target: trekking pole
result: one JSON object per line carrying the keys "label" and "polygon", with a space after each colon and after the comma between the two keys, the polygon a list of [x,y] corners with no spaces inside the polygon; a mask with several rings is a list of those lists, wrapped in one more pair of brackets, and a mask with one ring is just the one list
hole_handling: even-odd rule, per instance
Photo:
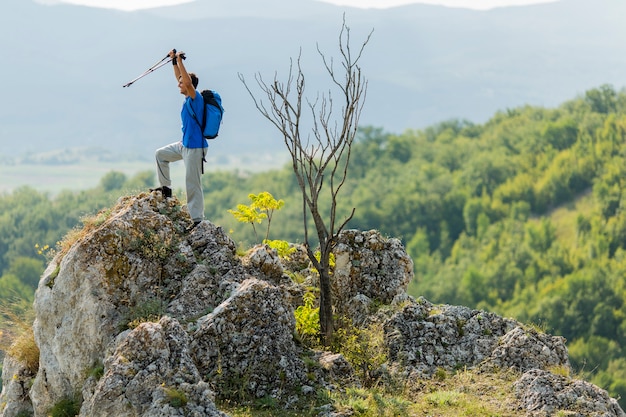
{"label": "trekking pole", "polygon": [[[168,54],[167,56],[158,62],[140,75],[129,82],[126,84],[122,86],[124,87],[128,87],[138,80],[142,78],[152,72],[171,61],[171,59]],[[165,61],[169,58],[170,58],[169,61]]]}
{"label": "trekking pole", "polygon": [[[159,68],[171,62],[172,58],[168,54],[151,67],[145,71],[140,75],[123,86],[124,87],[128,87],[138,80],[149,74]],[[181,52],[181,58],[185,60],[185,57]],[[173,52],[176,53],[176,49],[173,49]]]}

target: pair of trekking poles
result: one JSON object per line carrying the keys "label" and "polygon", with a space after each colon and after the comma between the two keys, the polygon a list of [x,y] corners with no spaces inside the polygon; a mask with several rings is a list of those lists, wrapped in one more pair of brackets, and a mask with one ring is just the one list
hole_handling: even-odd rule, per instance
{"label": "pair of trekking poles", "polygon": [[[124,87],[128,87],[138,80],[153,72],[169,63],[173,60],[168,53],[165,57],[149,68],[140,75],[134,79],[122,86]],[[184,54],[185,53],[181,53],[180,57],[184,60],[186,58]],[[173,49],[174,54],[176,54],[176,49]]]}

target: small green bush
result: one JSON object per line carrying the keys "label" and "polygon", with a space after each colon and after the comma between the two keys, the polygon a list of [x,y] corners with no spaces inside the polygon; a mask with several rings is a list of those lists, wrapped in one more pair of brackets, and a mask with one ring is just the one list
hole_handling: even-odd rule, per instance
{"label": "small green bush", "polygon": [[253,229],[256,241],[258,241],[258,237],[255,224],[257,223],[261,224],[264,219],[268,219],[266,234],[264,240],[268,241],[272,217],[275,210],[280,210],[284,205],[284,200],[276,200],[271,193],[264,191],[257,195],[253,194],[247,195],[252,202],[249,206],[242,204],[237,204],[237,210],[228,210],[228,212],[232,214],[236,220],[242,223],[250,223]]}
{"label": "small green bush", "polygon": [[380,368],[388,359],[388,352],[384,342],[384,332],[380,323],[374,323],[366,328],[358,328],[349,324],[351,320],[343,320],[344,325],[335,331],[333,343],[333,350],[340,353],[351,363],[355,370],[356,375],[360,378],[365,387],[371,387],[376,384],[378,377],[374,376]]}
{"label": "small green bush", "polygon": [[173,407],[177,408],[181,408],[186,405],[188,401],[187,397],[185,393],[175,388],[165,388],[165,394],[168,404]]}
{"label": "small green bush", "polygon": [[146,322],[158,322],[164,313],[164,309],[163,302],[157,298],[152,298],[130,308],[127,324],[129,329],[134,329],[140,324]]}
{"label": "small green bush", "polygon": [[93,377],[97,380],[99,380],[104,374],[104,366],[100,363],[99,363],[95,365],[89,370],[88,375]]}
{"label": "small green bush", "polygon": [[296,252],[296,248],[290,246],[288,242],[283,240],[270,240],[266,239],[262,242],[267,245],[276,251],[279,257],[284,259],[289,257],[292,253]]}
{"label": "small green bush", "polygon": [[75,397],[66,397],[58,402],[52,407],[48,413],[49,417],[74,417],[79,414],[80,410],[80,401]]}
{"label": "small green bush", "polygon": [[426,400],[434,406],[443,407],[441,406],[454,407],[460,405],[463,401],[463,394],[456,391],[447,391],[437,391],[430,393],[426,395]]}
{"label": "small green bush", "polygon": [[315,293],[308,291],[303,297],[304,305],[299,306],[295,309],[294,313],[296,320],[296,332],[302,342],[307,345],[312,347],[316,344],[320,332],[319,311],[319,307],[314,307],[315,299]]}

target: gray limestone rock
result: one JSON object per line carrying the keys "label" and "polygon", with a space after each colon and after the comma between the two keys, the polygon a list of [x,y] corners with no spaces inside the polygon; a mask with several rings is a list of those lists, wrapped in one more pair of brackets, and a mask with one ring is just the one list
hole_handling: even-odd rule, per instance
{"label": "gray limestone rock", "polygon": [[517,395],[520,398],[522,409],[526,411],[528,417],[541,417],[549,415],[556,415],[557,411],[563,411],[562,415],[577,417],[625,417],[626,413],[620,408],[615,399],[609,397],[606,391],[594,385],[584,381],[572,379],[564,376],[558,375],[539,369],[532,369],[523,374],[521,378],[513,384]]}
{"label": "gray limestone rock", "polygon": [[379,232],[374,230],[363,232],[355,230],[346,230],[340,234],[334,251],[335,257],[335,265],[333,279],[331,283],[334,309],[339,316],[349,317],[356,323],[363,323],[371,312],[371,304],[390,304],[396,296],[406,293],[407,286],[413,277],[413,262],[398,239],[384,239]]}
{"label": "gray limestone rock", "polygon": [[[8,355],[3,365],[2,417],[11,417],[32,411],[35,417],[45,417],[52,406],[67,397],[77,400],[81,417],[114,416],[160,417],[171,416],[226,416],[215,407],[215,399],[270,398],[285,407],[315,396],[317,389],[336,390],[360,384],[351,363],[340,354],[307,350],[295,339],[295,310],[317,278],[302,245],[291,245],[295,250],[290,259],[282,259],[267,245],[257,245],[244,256],[237,256],[236,245],[223,229],[205,220],[189,233],[185,231],[191,220],[175,198],[163,199],[159,193],[125,197],[76,234],[68,250],[59,253],[44,272],[36,292],[34,334],[40,351],[38,372],[31,371]],[[427,379],[439,369],[477,368],[488,372],[490,367],[514,369],[524,374],[515,385],[521,408],[533,416],[563,410],[591,416],[625,416],[616,401],[595,386],[549,373],[554,366],[570,369],[564,338],[542,334],[514,320],[460,306],[438,305],[406,295],[406,288],[413,276],[413,264],[398,239],[385,239],[376,231],[343,231],[337,241],[332,292],[336,314],[362,329],[382,329],[380,348],[386,350],[386,361],[368,375]],[[321,415],[337,415],[330,406],[322,408]],[[296,273],[303,281],[289,278]]]}
{"label": "gray limestone rock", "polygon": [[8,355],[4,357],[2,372],[2,401],[7,404],[2,411],[2,417],[15,417],[21,415],[28,415],[33,413],[33,408],[32,403],[29,397],[29,393],[33,379],[36,375],[24,364],[12,357]]}
{"label": "gray limestone rock", "polygon": [[257,398],[269,396],[280,399],[286,396],[290,397],[303,385],[307,382],[304,365],[293,337],[293,330],[295,326],[295,317],[280,288],[273,286],[267,282],[252,278],[243,282],[231,295],[227,300],[198,322],[198,328],[193,334],[190,348],[201,374],[213,382],[222,393],[231,390],[242,391]]}

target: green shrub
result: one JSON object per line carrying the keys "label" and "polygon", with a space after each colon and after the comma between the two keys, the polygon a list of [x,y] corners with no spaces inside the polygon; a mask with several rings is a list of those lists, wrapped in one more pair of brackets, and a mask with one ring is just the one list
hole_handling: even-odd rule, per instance
{"label": "green shrub", "polygon": [[49,417],[74,417],[79,414],[80,408],[80,402],[77,397],[67,397],[62,399],[53,406],[48,413]]}
{"label": "green shrub", "polygon": [[177,389],[167,387],[169,388],[165,388],[165,394],[168,404],[173,407],[178,408],[184,407],[188,401],[187,397],[185,393]]}
{"label": "green shrub", "polygon": [[296,332],[302,342],[309,346],[315,346],[320,332],[319,311],[319,307],[314,307],[315,301],[315,294],[309,290],[303,297],[304,304],[295,309],[294,313],[296,320]]}
{"label": "green shrub", "polygon": [[354,368],[356,374],[367,388],[375,385],[378,379],[375,375],[380,368],[388,359],[388,353],[384,341],[384,332],[380,323],[373,323],[369,327],[361,329],[345,323],[350,323],[350,320],[344,320],[344,325],[335,331],[332,349],[342,354],[351,364]]}
{"label": "green shrub", "polygon": [[252,202],[249,206],[242,204],[237,204],[237,210],[228,210],[228,212],[232,214],[236,220],[242,223],[247,223],[251,224],[256,239],[258,242],[258,237],[255,224],[257,223],[261,224],[264,219],[268,219],[266,232],[264,241],[269,240],[269,235],[272,217],[275,210],[280,210],[284,205],[284,200],[276,200],[271,193],[264,191],[257,195],[253,194],[247,195]]}
{"label": "green shrub", "polygon": [[164,309],[163,302],[155,297],[130,308],[127,326],[130,329],[134,329],[140,324],[146,322],[158,322],[164,313]]}
{"label": "green shrub", "polygon": [[94,367],[89,370],[88,375],[93,377],[97,380],[99,380],[104,374],[104,366],[100,363],[94,365]]}
{"label": "green shrub", "polygon": [[287,258],[296,251],[296,247],[291,247],[287,241],[281,240],[271,240],[266,239],[262,242],[267,245],[271,248],[275,250],[280,258]]}

